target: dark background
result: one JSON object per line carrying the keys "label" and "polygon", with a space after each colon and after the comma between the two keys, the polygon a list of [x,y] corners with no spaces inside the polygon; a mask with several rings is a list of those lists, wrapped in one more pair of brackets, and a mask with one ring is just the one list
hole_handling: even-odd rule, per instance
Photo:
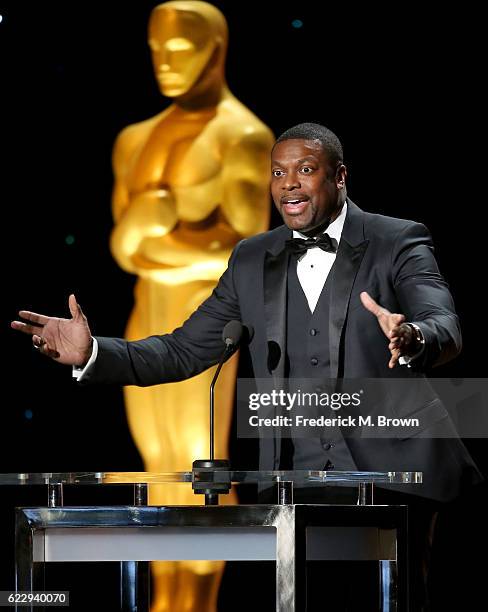
{"label": "dark background", "polygon": [[[111,227],[111,149],[117,133],[127,125],[153,116],[170,103],[159,95],[145,38],[149,14],[156,1],[23,2],[18,0],[0,7],[1,107],[2,292],[0,337],[3,349],[2,443],[0,447],[0,472],[99,471],[141,470],[142,463],[127,428],[121,390],[108,387],[82,388],[73,383],[68,369],[40,357],[31,349],[30,340],[8,329],[19,308],[68,317],[67,296],[74,291],[96,335],[121,336],[132,305],[134,278],[119,270],[108,250]],[[482,377],[486,369],[482,308],[485,276],[485,236],[484,169],[485,115],[483,45],[481,11],[468,3],[435,9],[424,3],[361,3],[359,10],[353,3],[258,1],[216,1],[229,23],[230,39],[227,72],[229,89],[277,134],[302,120],[323,123],[338,134],[344,144],[350,198],[366,210],[425,222],[433,234],[438,261],[454,295],[463,330],[464,350],[459,359],[437,371],[437,376]],[[486,545],[486,530],[481,527],[486,493],[483,486],[447,509],[440,526],[445,540],[434,573],[446,600],[459,595],[476,610],[480,586],[473,555]],[[13,506],[45,504],[44,492],[6,487],[0,491],[2,509],[0,590],[13,588]],[[233,443],[234,464],[242,468],[254,466],[254,448]],[[487,459],[485,440],[467,440],[467,444],[485,474]],[[66,503],[97,503],[105,493],[87,489],[82,501],[78,492],[69,490]],[[129,502],[130,490],[111,490],[113,504]],[[82,566],[86,581],[97,581],[98,574]],[[291,24],[296,18],[304,23],[299,29]]]}

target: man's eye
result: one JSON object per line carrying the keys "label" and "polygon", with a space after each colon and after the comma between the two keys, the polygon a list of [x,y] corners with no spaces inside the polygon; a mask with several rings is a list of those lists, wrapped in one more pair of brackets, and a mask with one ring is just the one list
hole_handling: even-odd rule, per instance
{"label": "man's eye", "polygon": [[283,176],[283,172],[280,170],[274,170],[273,169],[272,174],[275,177],[279,177]]}
{"label": "man's eye", "polygon": [[309,167],[304,167],[301,169],[302,173],[308,174],[313,172],[313,168]]}

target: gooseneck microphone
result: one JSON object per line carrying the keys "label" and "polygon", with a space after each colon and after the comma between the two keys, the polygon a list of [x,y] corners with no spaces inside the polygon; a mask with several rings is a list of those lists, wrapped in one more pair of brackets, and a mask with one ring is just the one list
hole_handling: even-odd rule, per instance
{"label": "gooseneck microphone", "polygon": [[225,344],[225,348],[222,354],[216,371],[210,386],[210,461],[214,461],[214,403],[215,395],[214,391],[217,380],[224,362],[232,353],[237,347],[243,334],[243,327],[242,323],[236,320],[232,320],[225,325],[222,335],[222,338]]}
{"label": "gooseneck microphone", "polygon": [[[230,479],[224,479],[220,482],[215,482],[213,476],[213,472],[218,471],[230,471],[230,461],[223,459],[215,459],[214,452],[214,412],[215,386],[223,364],[238,347],[241,339],[245,338],[248,343],[252,339],[254,331],[251,326],[244,326],[240,321],[232,320],[226,324],[223,330],[222,337],[225,347],[220,358],[217,369],[210,385],[210,415],[209,440],[210,459],[196,460],[193,463],[193,470],[198,472],[194,476],[192,487],[196,494],[205,494],[205,505],[216,505],[218,502],[218,493],[228,493],[231,485]],[[205,471],[204,479],[200,479],[198,471]]]}

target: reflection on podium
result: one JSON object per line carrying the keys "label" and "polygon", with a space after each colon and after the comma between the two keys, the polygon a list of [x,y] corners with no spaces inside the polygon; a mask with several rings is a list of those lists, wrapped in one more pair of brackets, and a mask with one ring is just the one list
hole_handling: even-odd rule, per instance
{"label": "reflection on podium", "polygon": [[[224,68],[227,43],[227,24],[219,10],[206,2],[172,1],[157,6],[152,12],[149,23],[149,40],[156,78],[163,95],[173,98],[175,102],[156,116],[125,128],[117,138],[113,153],[115,181],[113,193],[114,228],[111,237],[111,248],[114,258],[123,269],[138,276],[134,306],[126,331],[127,338],[133,340],[151,335],[168,333],[179,327],[211,292],[225,268],[232,249],[240,239],[268,229],[269,219],[269,154],[274,140],[271,131],[230,93],[225,81]],[[208,389],[214,373],[213,369],[183,382],[146,388],[126,387],[125,396],[129,425],[147,471],[161,472],[189,470],[195,458],[207,456],[208,422]],[[223,562],[193,562],[154,564],[156,599],[153,610],[160,612],[214,612]],[[216,456],[226,457],[237,362],[235,357],[226,364],[218,383],[216,397]],[[150,486],[148,503],[182,505],[199,503],[191,491],[178,485]],[[235,503],[234,495],[224,503]]]}

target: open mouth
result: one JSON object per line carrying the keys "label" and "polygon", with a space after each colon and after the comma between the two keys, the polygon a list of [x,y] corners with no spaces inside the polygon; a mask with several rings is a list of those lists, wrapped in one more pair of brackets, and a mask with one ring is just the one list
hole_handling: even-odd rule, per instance
{"label": "open mouth", "polygon": [[305,210],[309,204],[309,199],[305,197],[297,197],[295,198],[284,198],[282,201],[282,209],[285,214],[293,216],[301,214]]}

